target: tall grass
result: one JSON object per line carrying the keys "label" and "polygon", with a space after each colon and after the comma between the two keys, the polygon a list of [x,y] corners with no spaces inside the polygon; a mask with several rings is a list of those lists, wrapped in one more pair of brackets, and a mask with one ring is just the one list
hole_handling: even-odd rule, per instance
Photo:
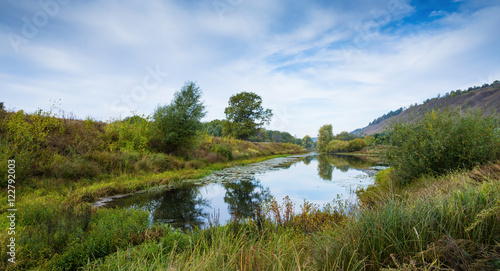
{"label": "tall grass", "polygon": [[[133,249],[121,250],[112,255],[87,264],[85,269],[100,270],[155,270],[160,269],[169,270],[379,270],[383,269],[412,270],[452,269],[457,270],[496,270],[500,265],[500,216],[499,211],[500,183],[497,179],[479,183],[472,178],[473,173],[455,173],[436,179],[420,180],[427,184],[404,196],[393,195],[371,207],[358,206],[355,210],[336,204],[319,210],[305,204],[297,214],[286,200],[281,205],[273,201],[264,209],[259,219],[242,221],[236,220],[224,226],[186,233],[171,230],[157,242],[147,242]],[[424,192],[426,197],[414,196]],[[440,184],[430,184],[431,180]],[[455,189],[449,190],[450,184]],[[308,222],[311,227],[304,227]]]}

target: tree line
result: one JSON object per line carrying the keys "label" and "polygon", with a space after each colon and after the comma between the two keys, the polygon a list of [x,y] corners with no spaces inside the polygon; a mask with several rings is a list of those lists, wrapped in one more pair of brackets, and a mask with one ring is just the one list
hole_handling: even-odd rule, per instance
{"label": "tree line", "polygon": [[318,151],[326,153],[354,152],[362,149],[368,145],[364,139],[352,134],[345,131],[335,135],[333,133],[331,124],[326,124],[319,128],[317,145]]}
{"label": "tree line", "polygon": [[286,132],[267,130],[263,128],[264,125],[269,124],[273,115],[272,110],[262,106],[262,99],[258,94],[251,92],[242,92],[232,95],[229,99],[228,105],[224,111],[227,119],[221,120],[213,120],[209,122],[202,123],[201,120],[206,114],[205,107],[201,101],[202,93],[201,89],[193,81],[187,81],[180,91],[175,93],[174,98],[169,105],[160,105],[155,109],[152,120],[156,133],[152,139],[152,145],[156,148],[168,153],[188,150],[193,148],[199,131],[217,137],[230,137],[238,139],[256,142],[272,142],[291,143],[301,145],[303,140],[297,138]]}

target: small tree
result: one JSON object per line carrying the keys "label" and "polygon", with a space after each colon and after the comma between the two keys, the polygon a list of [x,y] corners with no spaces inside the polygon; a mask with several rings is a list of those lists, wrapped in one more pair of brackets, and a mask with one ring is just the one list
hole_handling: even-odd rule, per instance
{"label": "small tree", "polygon": [[330,124],[326,125],[323,125],[319,130],[317,147],[320,152],[326,152],[327,150],[328,143],[330,143],[334,138],[332,130],[332,125]]}
{"label": "small tree", "polygon": [[169,105],[159,106],[155,109],[153,116],[153,120],[156,132],[156,140],[160,149],[164,152],[175,152],[189,150],[194,147],[197,131],[202,127],[201,120],[206,114],[204,105],[200,100],[202,93],[200,89],[194,82],[188,81],[184,85],[179,92],[175,92],[173,101]]}
{"label": "small tree", "polygon": [[262,105],[262,98],[258,95],[252,92],[241,92],[230,97],[229,106],[225,108],[225,112],[227,120],[223,123],[223,134],[246,140],[250,136],[255,134],[257,130],[265,124],[269,124],[272,116],[272,110],[263,108]]}
{"label": "small tree", "polygon": [[312,138],[308,135],[307,135],[303,138],[302,143],[303,147],[307,149],[310,148],[312,148],[314,144]]}

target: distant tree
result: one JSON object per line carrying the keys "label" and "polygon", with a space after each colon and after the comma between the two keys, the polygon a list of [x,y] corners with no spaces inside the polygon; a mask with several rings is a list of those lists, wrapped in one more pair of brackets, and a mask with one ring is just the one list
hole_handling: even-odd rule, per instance
{"label": "distant tree", "polygon": [[215,120],[211,120],[213,121],[203,123],[203,131],[209,135],[217,137],[221,137],[223,128],[222,125],[223,121],[217,119]]}
{"label": "distant tree", "polygon": [[223,124],[223,131],[224,135],[228,135],[237,138],[247,140],[251,135],[255,135],[256,131],[265,124],[269,124],[272,116],[272,110],[263,108],[262,105],[262,98],[258,95],[252,92],[241,92],[230,97],[229,102],[229,106],[225,108],[226,120]]}
{"label": "distant tree", "polygon": [[284,143],[291,143],[295,144],[297,141],[297,139],[289,133],[287,132],[280,132],[280,134],[281,138],[279,142]]}
{"label": "distant tree", "polygon": [[309,135],[307,135],[303,138],[302,143],[303,147],[307,149],[310,148],[312,148],[314,145],[314,143],[312,139]]}
{"label": "distant tree", "polygon": [[303,144],[302,143],[302,139],[300,138],[293,137],[295,138],[295,144],[298,144],[296,145],[302,146]]}
{"label": "distant tree", "polygon": [[259,128],[255,134],[255,135],[249,137],[248,140],[252,142],[269,142],[270,140],[269,141],[268,131],[265,129],[263,128]]}
{"label": "distant tree", "polygon": [[339,140],[348,141],[354,140],[356,137],[357,136],[353,135],[346,131],[344,131],[339,134],[335,136],[335,139]]}
{"label": "distant tree", "polygon": [[332,141],[334,138],[332,130],[332,125],[330,124],[326,125],[323,125],[319,130],[317,147],[320,152],[326,152],[328,143]]}
{"label": "distant tree", "polygon": [[188,81],[184,85],[179,92],[175,92],[173,101],[169,105],[159,106],[155,109],[153,116],[153,120],[156,132],[155,140],[159,149],[164,152],[175,152],[188,150],[194,147],[197,131],[202,128],[201,120],[206,114],[204,105],[200,100],[202,93],[200,89],[194,82]]}

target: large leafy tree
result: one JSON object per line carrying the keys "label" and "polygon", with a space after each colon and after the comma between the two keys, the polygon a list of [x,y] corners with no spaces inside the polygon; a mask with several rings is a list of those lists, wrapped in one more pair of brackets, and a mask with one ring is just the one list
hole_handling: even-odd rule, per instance
{"label": "large leafy tree", "polygon": [[226,120],[223,124],[223,131],[224,135],[228,135],[237,138],[246,140],[250,136],[254,135],[260,127],[270,122],[272,115],[272,110],[263,108],[262,105],[262,98],[258,95],[252,92],[241,92],[230,97],[229,102],[229,106],[225,108]]}
{"label": "large leafy tree", "polygon": [[326,125],[324,125],[320,128],[318,136],[318,140],[317,145],[319,151],[322,152],[326,152],[328,143],[330,143],[334,138],[332,130],[332,125],[330,124]]}
{"label": "large leafy tree", "polygon": [[201,120],[206,114],[204,105],[200,100],[202,93],[200,89],[194,82],[188,81],[180,90],[174,94],[174,98],[170,104],[157,107],[153,115],[153,119],[157,133],[156,138],[158,147],[165,152],[178,152],[193,149],[197,132],[202,126]]}

